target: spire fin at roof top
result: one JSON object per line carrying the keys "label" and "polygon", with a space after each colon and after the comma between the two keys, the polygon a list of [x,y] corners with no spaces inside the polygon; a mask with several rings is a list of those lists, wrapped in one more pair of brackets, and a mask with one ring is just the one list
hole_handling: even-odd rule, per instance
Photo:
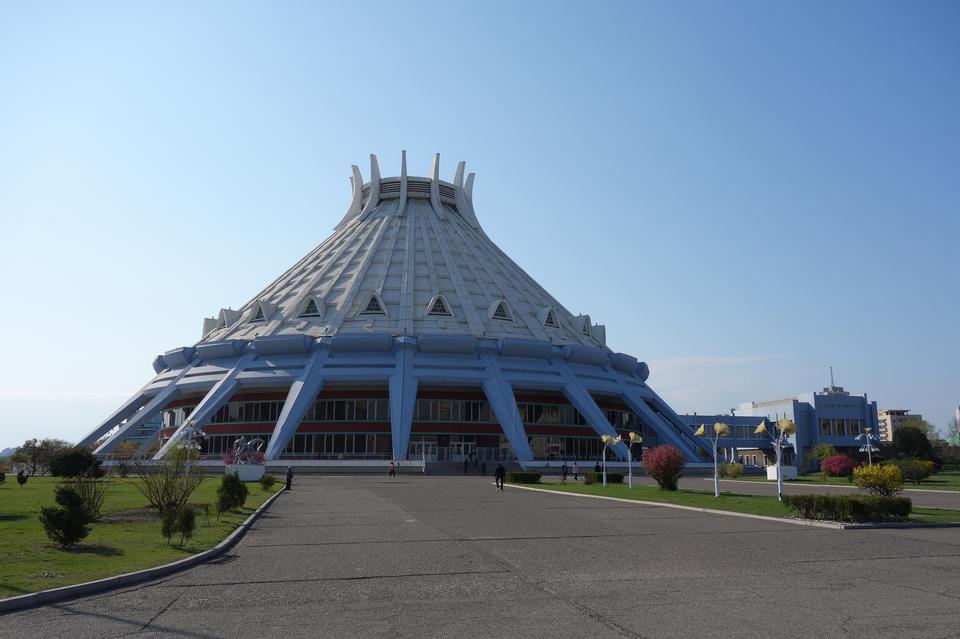
{"label": "spire fin at roof top", "polygon": [[350,207],[340,222],[335,228],[336,231],[343,227],[353,219],[359,215],[361,211],[363,181],[358,165],[351,165],[352,175],[351,181],[353,189],[353,195]]}
{"label": "spire fin at roof top", "polygon": [[407,199],[407,186],[408,182],[407,173],[406,152],[404,149],[402,152],[400,184],[400,196],[397,211],[397,216],[403,216],[405,210]]}
{"label": "spire fin at roof top", "polygon": [[440,219],[445,219],[442,203],[440,199],[439,188],[439,174],[440,154],[435,152],[432,165],[430,188],[430,199],[432,207]]}
{"label": "spire fin at roof top", "polygon": [[[464,187],[463,181],[465,169],[465,161],[461,161],[458,165],[454,179],[454,187],[456,207],[459,213],[468,224],[470,226],[475,229],[479,229],[479,222],[469,201],[467,193]],[[472,190],[472,179],[474,174],[471,173],[468,183]]]}
{"label": "spire fin at roof top", "polygon": [[380,186],[380,173],[378,163],[375,154],[370,154],[371,173],[371,177],[369,193],[367,201],[360,215],[361,220],[369,216],[372,210],[376,207],[379,202]]}

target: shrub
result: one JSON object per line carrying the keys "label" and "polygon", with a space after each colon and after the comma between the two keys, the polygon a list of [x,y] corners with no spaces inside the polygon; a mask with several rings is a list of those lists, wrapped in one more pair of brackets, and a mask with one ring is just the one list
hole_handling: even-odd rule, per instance
{"label": "shrub", "polygon": [[173,508],[168,508],[163,511],[161,526],[161,533],[167,540],[169,546],[171,537],[175,534],[176,530],[178,511]]}
{"label": "shrub", "polygon": [[218,501],[218,516],[229,510],[234,510],[242,507],[246,500],[249,493],[248,487],[239,479],[239,474],[235,472],[224,476],[220,486],[217,491]]}
{"label": "shrub", "polygon": [[269,474],[265,474],[259,479],[259,483],[263,490],[268,491],[272,488],[276,481],[276,477]]}
{"label": "shrub", "polygon": [[857,495],[819,494],[815,495],[784,495],[784,502],[791,513],[798,517],[810,519],[861,523],[865,522],[906,521],[912,509],[912,504],[910,498],[900,497]]}
{"label": "shrub", "polygon": [[95,521],[99,519],[101,515],[101,509],[105,499],[106,488],[106,484],[101,480],[92,476],[77,476],[63,480],[63,485],[77,493],[81,499],[81,503],[85,516],[89,522]]}
{"label": "shrub", "polygon": [[184,543],[192,538],[196,525],[196,515],[194,510],[188,505],[180,509],[176,519],[176,532],[180,534],[180,547],[183,547]]}
{"label": "shrub", "polygon": [[49,539],[64,548],[74,545],[86,537],[90,532],[81,497],[73,490],[64,486],[57,486],[55,496],[55,500],[59,507],[42,507],[40,515],[40,520]]}
{"label": "shrub", "polygon": [[852,459],[842,454],[836,454],[822,460],[821,465],[823,472],[830,476],[837,477],[847,477],[852,476],[854,470],[858,464]]}
{"label": "shrub", "polygon": [[684,462],[682,453],[675,447],[671,445],[664,445],[651,448],[643,452],[642,464],[647,474],[656,480],[661,490],[675,491],[683,470]]}
{"label": "shrub", "polygon": [[719,465],[719,473],[721,477],[733,479],[740,477],[743,471],[743,465],[739,463],[725,463]]}
{"label": "shrub", "polygon": [[898,467],[894,465],[875,465],[871,466],[861,466],[853,470],[853,483],[859,487],[868,490],[875,495],[886,496],[891,496],[900,492],[903,484],[903,475]]}
{"label": "shrub", "polygon": [[17,481],[21,488],[27,483],[28,476],[25,473],[23,469],[20,469],[17,474]]}
{"label": "shrub", "polygon": [[[585,478],[589,478],[591,484],[594,483],[603,484],[603,472],[592,472],[585,473]],[[624,475],[621,473],[612,472],[608,471],[606,474],[608,483],[623,483]]]}
{"label": "shrub", "polygon": [[910,460],[900,460],[891,463],[896,466],[902,474],[905,481],[915,484],[919,484],[930,476],[932,470],[933,462],[912,459]]}
{"label": "shrub", "polygon": [[182,446],[171,451],[161,463],[155,465],[137,464],[138,477],[134,481],[136,487],[148,501],[148,504],[162,512],[170,508],[178,510],[186,503],[190,496],[203,480],[202,470],[194,463],[195,452]]}
{"label": "shrub", "polygon": [[539,483],[542,477],[541,473],[529,471],[515,471],[506,473],[506,481],[513,483],[517,483],[530,484]]}
{"label": "shrub", "polygon": [[821,443],[814,447],[813,454],[816,459],[821,462],[830,457],[837,455],[837,450],[833,445],[826,443]]}
{"label": "shrub", "polygon": [[4,471],[0,471],[0,484],[2,484],[5,482],[6,476],[5,472]]}
{"label": "shrub", "polygon": [[101,463],[92,452],[84,448],[68,448],[57,453],[50,458],[49,467],[51,475],[58,477],[77,477],[83,475],[102,476],[104,471],[99,467]]}

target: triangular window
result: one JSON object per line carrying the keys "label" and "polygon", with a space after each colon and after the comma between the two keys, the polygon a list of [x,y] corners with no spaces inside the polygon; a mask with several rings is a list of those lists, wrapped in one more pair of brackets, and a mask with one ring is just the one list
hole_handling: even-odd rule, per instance
{"label": "triangular window", "polygon": [[548,312],[544,321],[544,326],[557,328],[559,327],[559,323],[553,310],[551,308]]}
{"label": "triangular window", "polygon": [[364,314],[385,314],[380,302],[376,296],[372,296],[368,302],[368,303],[362,312]]}
{"label": "triangular window", "polygon": [[316,303],[314,299],[309,299],[302,313],[301,312],[301,317],[315,317],[321,315]]}
{"label": "triangular window", "polygon": [[266,320],[264,315],[262,306],[258,306],[257,311],[253,318],[249,321],[254,322],[262,322]]}
{"label": "triangular window", "polygon": [[497,306],[492,315],[492,319],[504,320],[508,320],[508,321],[512,319],[506,306],[505,302],[502,301],[497,304]]}
{"label": "triangular window", "polygon": [[452,315],[443,297],[437,296],[434,301],[428,312],[428,315],[437,315],[448,316]]}

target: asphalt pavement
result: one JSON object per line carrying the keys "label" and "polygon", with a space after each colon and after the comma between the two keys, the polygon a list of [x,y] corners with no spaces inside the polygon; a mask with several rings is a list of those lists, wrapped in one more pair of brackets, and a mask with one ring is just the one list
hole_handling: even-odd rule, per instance
{"label": "asphalt pavement", "polygon": [[337,477],[298,477],[292,492],[283,495],[228,555],[162,580],[0,617],[1,637],[284,637],[478,637],[651,637],[947,637],[960,637],[960,533],[955,529],[835,530],[516,489],[496,490],[489,477]]}

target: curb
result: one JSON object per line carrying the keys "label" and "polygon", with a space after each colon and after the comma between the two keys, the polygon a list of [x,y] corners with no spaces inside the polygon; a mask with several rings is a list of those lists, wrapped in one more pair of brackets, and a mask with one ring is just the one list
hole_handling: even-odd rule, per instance
{"label": "curb", "polygon": [[[914,492],[943,495],[943,494],[960,493],[960,489],[932,489],[910,488],[903,488],[902,492]],[[844,488],[848,487],[857,488],[852,484],[847,485],[839,484],[811,483],[801,482],[803,483],[789,483],[793,480],[785,480],[785,485],[788,484],[793,486],[810,487]],[[721,478],[720,482],[729,482],[751,484],[771,485],[761,481],[733,479],[727,479]],[[707,481],[712,481],[712,477],[704,478]],[[765,480],[769,482],[775,480]]]}
{"label": "curb", "polygon": [[960,528],[960,523],[889,522],[885,523],[847,523],[802,519],[774,517],[707,508],[687,506],[662,502],[629,499],[598,495],[593,495],[510,484],[505,484],[512,488],[547,493],[599,499],[650,506],[654,506],[719,515],[738,517],[803,526],[843,530],[906,528]]}
{"label": "curb", "polygon": [[238,542],[250,527],[285,490],[280,489],[270,497],[255,511],[224,539],[214,547],[172,563],[83,583],[70,585],[7,598],[0,599],[0,615],[15,611],[97,593],[150,580],[178,572],[224,554]]}

